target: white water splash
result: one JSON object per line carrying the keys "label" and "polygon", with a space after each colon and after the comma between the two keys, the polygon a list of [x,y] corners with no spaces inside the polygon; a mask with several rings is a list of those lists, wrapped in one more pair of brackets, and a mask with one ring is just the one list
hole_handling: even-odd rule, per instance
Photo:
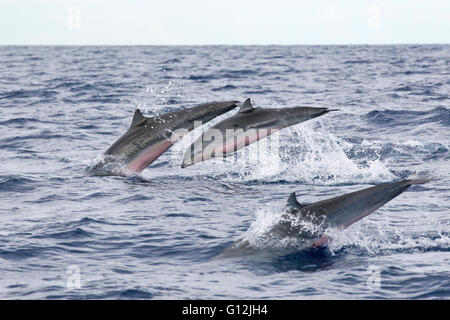
{"label": "white water splash", "polygon": [[304,220],[297,216],[287,213],[282,209],[274,207],[270,208],[265,208],[257,211],[254,221],[246,232],[236,243],[245,243],[247,246],[257,250],[269,249],[274,250],[301,250],[319,238],[309,237],[304,238],[294,235],[285,232],[284,226],[289,225],[290,228],[304,232],[313,235],[319,235],[322,229],[321,225]]}
{"label": "white water splash", "polygon": [[112,175],[119,176],[132,176],[136,175],[136,173],[129,171],[124,162],[119,157],[108,155],[102,153],[98,155],[92,160],[86,161],[84,167],[86,171],[90,172],[95,175],[104,176],[108,176]]}
{"label": "white water splash", "polygon": [[[344,248],[349,247],[356,248],[369,255],[379,254],[385,252],[423,251],[450,248],[450,235],[448,231],[450,220],[445,221],[441,219],[434,220],[433,227],[430,232],[429,219],[426,230],[419,234],[408,230],[403,227],[390,225],[387,217],[383,219],[372,218],[355,224],[345,230],[330,228],[323,230],[321,226],[286,213],[280,208],[274,207],[259,209],[255,215],[255,219],[245,233],[233,246],[236,250],[244,244],[247,249],[251,248],[256,251],[261,250],[270,250],[280,254],[291,252],[299,252],[309,246],[312,241],[324,236],[331,239],[327,245],[331,253],[335,254]],[[294,229],[302,230],[314,234],[321,234],[316,238],[302,238],[278,232],[277,227],[284,222],[290,223]],[[421,224],[425,225],[424,221],[417,221],[414,230]]]}
{"label": "white water splash", "polygon": [[[390,181],[395,177],[380,160],[370,160],[364,165],[360,165],[348,157],[346,153],[354,146],[351,143],[337,137],[328,131],[320,121],[313,123],[307,123],[297,126],[288,129],[281,138],[282,144],[294,144],[294,153],[291,148],[281,148],[279,155],[272,155],[279,157],[281,165],[278,172],[272,173],[272,177],[277,179],[295,182],[299,181],[308,183],[323,184],[327,185],[332,184],[351,183],[355,182],[362,183],[377,183]],[[254,170],[252,175],[250,175],[251,179],[263,179],[272,178],[259,174],[268,172],[266,169]],[[262,157],[259,166],[260,168],[270,167],[273,160],[269,157]]]}
{"label": "white water splash", "polygon": [[[441,219],[433,220],[428,219],[425,221],[416,221],[416,225],[414,229],[420,228],[420,224],[427,227],[421,233],[413,232],[404,227],[389,225],[388,219],[370,219],[353,225],[344,231],[333,232],[329,235],[334,239],[329,245],[329,249],[334,253],[348,246],[356,247],[361,250],[370,255],[379,254],[383,252],[425,251],[436,249],[446,249],[450,248],[450,235],[448,231],[450,220],[445,221]],[[430,224],[433,225],[430,229]]]}
{"label": "white water splash", "polygon": [[140,101],[136,101],[135,103],[140,110],[144,113],[152,115],[156,115],[162,113],[164,113],[168,106],[171,105],[171,101],[176,101],[180,100],[185,97],[184,86],[183,82],[170,80],[165,85],[159,86],[147,86],[143,97],[141,97]]}
{"label": "white water splash", "polygon": [[[336,136],[318,120],[291,127],[238,151],[234,156],[224,159],[213,159],[195,165],[186,170],[186,174],[207,175],[229,181],[237,182],[254,181],[276,182],[281,181],[311,183],[322,185],[330,185],[352,183],[376,183],[392,181],[395,177],[380,159],[367,159],[361,165],[347,155],[348,151],[352,149],[353,144]],[[184,150],[188,148],[194,136],[190,135],[172,148],[170,157],[171,163],[178,166]],[[202,130],[198,130],[195,135],[198,136]]]}

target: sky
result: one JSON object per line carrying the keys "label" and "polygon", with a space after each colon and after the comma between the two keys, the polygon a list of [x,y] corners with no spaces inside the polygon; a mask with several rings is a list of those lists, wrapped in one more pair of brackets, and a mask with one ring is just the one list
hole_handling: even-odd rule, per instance
{"label": "sky", "polygon": [[126,0],[0,0],[0,45],[205,45],[228,44],[264,45],[271,44],[382,44],[436,43],[450,43],[450,0],[270,0]]}

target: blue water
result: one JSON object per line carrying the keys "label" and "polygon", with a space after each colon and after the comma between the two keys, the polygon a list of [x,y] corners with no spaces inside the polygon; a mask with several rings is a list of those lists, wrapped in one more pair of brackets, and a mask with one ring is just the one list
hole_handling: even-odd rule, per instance
{"label": "blue water", "polygon": [[[0,47],[0,299],[79,298],[121,299],[126,298],[162,299],[211,298],[335,299],[340,298],[450,298],[450,96],[450,45],[410,46],[315,46],[207,47]],[[284,130],[267,140],[279,139],[280,152],[263,152],[250,162],[241,160],[254,154],[243,149],[233,159],[207,161],[184,169],[180,168],[183,151],[204,128],[196,129],[139,175],[117,176],[93,172],[90,168],[103,161],[101,154],[128,128],[135,107],[150,115],[210,101],[243,100],[248,97],[259,107],[290,107],[299,105],[334,108],[341,110]],[[413,176],[435,176],[435,180],[423,186],[415,186],[343,232],[336,232],[329,247],[272,258],[256,255],[219,259],[214,257],[239,238],[250,239],[257,246],[283,246],[283,242],[268,236],[266,232],[282,211],[289,193],[296,191],[300,202],[313,202],[380,183],[398,180]],[[371,283],[372,270],[378,270],[376,281]]]}

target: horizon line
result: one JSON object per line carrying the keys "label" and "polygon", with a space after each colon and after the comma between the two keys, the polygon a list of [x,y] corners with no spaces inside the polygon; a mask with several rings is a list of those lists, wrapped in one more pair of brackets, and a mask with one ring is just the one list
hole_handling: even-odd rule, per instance
{"label": "horizon line", "polygon": [[402,46],[411,45],[450,45],[450,42],[424,42],[420,43],[412,42],[407,42],[403,43],[322,43],[300,44],[279,44],[275,43],[269,44],[50,44],[0,44],[1,47],[10,46],[156,46],[191,46],[189,47],[198,46],[254,46],[252,47],[261,46],[387,46],[398,45]]}

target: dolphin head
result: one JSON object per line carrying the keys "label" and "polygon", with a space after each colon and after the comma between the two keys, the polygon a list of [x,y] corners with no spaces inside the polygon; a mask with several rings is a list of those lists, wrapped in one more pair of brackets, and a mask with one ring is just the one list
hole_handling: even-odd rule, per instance
{"label": "dolphin head", "polygon": [[331,111],[335,111],[338,109],[334,109],[311,107],[303,107],[299,106],[299,107],[286,108],[278,110],[277,113],[278,120],[280,125],[280,129],[286,127],[290,126],[318,117],[327,113]]}

